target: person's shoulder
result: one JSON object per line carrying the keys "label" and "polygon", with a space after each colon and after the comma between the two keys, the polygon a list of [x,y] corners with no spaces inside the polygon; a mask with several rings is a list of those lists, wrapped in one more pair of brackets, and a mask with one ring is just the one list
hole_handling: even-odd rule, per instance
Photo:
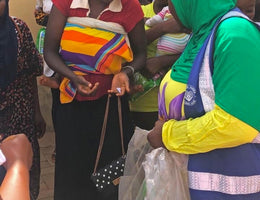
{"label": "person's shoulder", "polygon": [[13,17],[11,17],[14,23],[15,23],[16,29],[18,32],[18,38],[21,38],[23,40],[29,40],[27,41],[31,40],[31,32],[29,27],[26,23],[26,22],[19,18],[15,17],[11,16]]}
{"label": "person's shoulder", "polygon": [[252,22],[244,18],[238,17],[232,17],[223,21],[219,26],[216,33],[215,42],[215,50],[219,51],[220,52],[227,52],[232,53],[236,52],[242,53],[240,52],[248,53],[252,51],[243,51],[246,49],[250,49],[254,48],[256,51],[260,50],[260,33],[255,24]]}
{"label": "person's shoulder", "polygon": [[11,19],[17,24],[26,24],[23,20],[15,16],[11,16]]}
{"label": "person's shoulder", "polygon": [[71,4],[73,0],[52,0],[52,4],[55,4],[53,5],[60,7],[58,6],[66,7],[70,7]]}
{"label": "person's shoulder", "polygon": [[220,23],[219,27],[218,28],[218,32],[221,33],[231,35],[244,35],[248,33],[258,31],[255,26],[257,26],[250,21],[244,18],[240,17],[232,17],[230,18],[229,18]]}
{"label": "person's shoulder", "polygon": [[68,16],[69,16],[69,12],[71,4],[72,4],[72,0],[52,0],[53,5],[56,7],[57,7],[57,8],[63,15]]}
{"label": "person's shoulder", "polygon": [[[143,18],[143,12],[141,8],[141,6],[138,0],[121,0],[122,5],[122,9],[121,12],[124,16],[124,18],[129,18],[126,20],[133,19],[131,20],[137,19],[138,21]],[[131,18],[128,17],[133,17]]]}
{"label": "person's shoulder", "polygon": [[29,29],[27,24],[26,23],[26,22],[21,19],[14,16],[11,16],[12,19],[16,26],[19,27],[19,28],[22,32],[23,29]]}
{"label": "person's shoulder", "polygon": [[121,0],[121,1],[123,8],[126,8],[130,6],[131,7],[140,7],[140,4],[138,0]]}

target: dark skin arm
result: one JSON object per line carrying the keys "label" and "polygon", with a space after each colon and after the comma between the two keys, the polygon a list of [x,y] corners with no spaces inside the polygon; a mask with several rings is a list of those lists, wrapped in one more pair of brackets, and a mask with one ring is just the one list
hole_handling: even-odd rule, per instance
{"label": "dark skin arm", "polygon": [[78,92],[82,95],[87,96],[91,95],[92,94],[97,90],[99,83],[94,83],[92,84],[85,80],[83,76],[79,76],[75,74],[66,66],[64,62],[61,58],[59,54],[59,50],[61,37],[62,35],[67,18],[54,6],[53,7],[51,13],[50,13],[46,31],[46,33],[44,45],[44,57],[49,67],[51,68],[58,73],[65,77],[66,77],[72,81],[76,87]]}
{"label": "dark skin arm", "polygon": [[157,73],[162,70],[164,70],[168,71],[168,70],[178,58],[179,58],[180,54],[175,54],[177,55],[164,55],[156,57],[148,58],[146,62],[146,67],[142,70],[142,74],[147,77],[150,78],[151,78]]}
{"label": "dark skin arm", "polygon": [[161,23],[157,24],[148,30],[146,32],[147,43],[149,44],[155,40],[156,39],[160,37],[165,34],[170,33],[190,33],[190,31],[189,31],[182,26],[173,18],[170,19]]}
{"label": "dark skin arm", "polygon": [[[129,39],[134,58],[132,62],[126,64],[131,66],[137,71],[141,70],[145,65],[146,59],[146,42],[144,26],[144,22],[143,20],[139,21],[136,25],[128,34]],[[119,96],[125,95],[123,94],[130,91],[129,80],[130,79],[131,79],[133,75],[131,69],[127,68],[123,68],[121,72],[115,75],[113,79],[112,84],[111,90],[108,91],[111,93],[115,93]],[[116,88],[117,88],[120,87],[121,89],[121,93],[117,93]]]}
{"label": "dark skin arm", "polygon": [[146,39],[144,27],[144,21],[142,20],[137,23],[137,24],[128,34],[132,50],[134,55],[134,59],[133,60],[129,65],[133,66],[135,69],[135,71],[140,71],[138,70],[142,69],[145,64],[146,58]]}
{"label": "dark skin arm", "polygon": [[164,147],[165,149],[165,146],[162,141],[162,130],[164,122],[165,121],[159,120],[155,122],[155,125],[153,129],[151,130],[147,136],[147,138],[151,146],[154,148]]}

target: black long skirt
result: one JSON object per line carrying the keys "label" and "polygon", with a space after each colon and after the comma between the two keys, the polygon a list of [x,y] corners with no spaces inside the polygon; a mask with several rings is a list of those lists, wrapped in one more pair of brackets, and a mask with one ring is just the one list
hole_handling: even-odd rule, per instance
{"label": "black long skirt", "polygon": [[[94,184],[91,182],[90,177],[93,172],[103,121],[107,97],[106,95],[99,99],[92,101],[84,101],[80,102],[75,100],[71,103],[57,105],[55,124],[56,134],[56,153],[55,176],[54,200],[96,200],[103,199],[96,190]],[[117,103],[117,97],[113,96],[110,101],[110,106],[105,139],[103,148],[99,164],[99,169],[122,155],[121,148],[118,114]],[[134,126],[130,115],[127,96],[121,97],[125,148],[126,149],[134,131]],[[117,194],[105,199],[113,200],[117,198]]]}

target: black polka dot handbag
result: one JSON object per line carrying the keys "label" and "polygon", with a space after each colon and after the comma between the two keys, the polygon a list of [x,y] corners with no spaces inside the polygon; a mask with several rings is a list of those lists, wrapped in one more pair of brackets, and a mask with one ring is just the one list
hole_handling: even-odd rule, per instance
{"label": "black polka dot handbag", "polygon": [[103,125],[100,138],[100,142],[97,154],[96,161],[93,174],[91,175],[91,179],[94,183],[98,191],[101,192],[106,193],[117,192],[117,187],[119,183],[120,177],[123,175],[126,156],[124,148],[123,133],[122,118],[121,105],[121,101],[119,96],[118,99],[118,107],[119,123],[121,139],[122,155],[116,160],[114,160],[109,164],[102,168],[98,170],[97,171],[98,164],[100,157],[104,141],[107,121],[109,108],[110,97],[108,97],[106,107]]}

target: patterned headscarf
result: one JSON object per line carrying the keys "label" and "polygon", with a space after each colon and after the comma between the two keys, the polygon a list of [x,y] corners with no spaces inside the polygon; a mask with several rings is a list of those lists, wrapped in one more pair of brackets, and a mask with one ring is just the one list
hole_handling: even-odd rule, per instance
{"label": "patterned headscarf", "polygon": [[188,78],[194,60],[199,50],[203,44],[210,32],[218,18],[224,15],[236,5],[236,0],[215,0],[217,1],[209,0],[171,0],[177,15],[183,25],[187,28],[191,29],[193,35],[186,47],[182,55],[173,66],[171,77],[175,80],[180,82],[187,83]]}
{"label": "patterned headscarf", "polygon": [[15,26],[12,20],[9,15],[9,8],[8,4],[9,0],[6,0],[6,4],[4,12],[2,16],[0,16],[0,88],[3,89],[7,87],[9,83],[10,83],[14,80],[16,76],[17,64],[17,50],[18,46],[17,35],[15,30]]}

